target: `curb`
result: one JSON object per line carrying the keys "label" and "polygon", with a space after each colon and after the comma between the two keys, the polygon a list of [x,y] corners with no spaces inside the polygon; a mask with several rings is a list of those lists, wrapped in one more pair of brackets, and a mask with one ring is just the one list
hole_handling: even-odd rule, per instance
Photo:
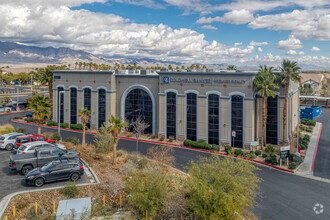
{"label": "curb", "polygon": [[17,114],[22,113],[30,112],[33,110],[27,110],[25,111],[14,112],[4,113],[0,113],[0,116],[5,115],[13,114]]}
{"label": "curb", "polygon": [[323,124],[321,122],[320,127],[318,137],[316,144],[315,151],[314,150],[314,155],[312,165],[312,172],[314,172],[314,166],[317,153],[318,150],[318,146],[320,138],[322,131]]}
{"label": "curb", "polygon": [[[211,150],[199,149],[188,147],[181,145],[156,141],[139,139],[138,138],[139,142],[154,143],[152,144],[165,145],[172,146],[180,148],[193,150],[197,151],[202,152],[217,154],[231,157],[244,159],[252,162],[260,164],[277,169],[283,171],[291,173],[294,173],[294,171],[277,166],[273,165],[260,161],[243,157],[238,156],[234,155],[229,155],[225,153],[212,151]],[[37,124],[36,123],[17,121],[19,120],[12,119],[12,121],[19,123],[25,124],[29,124],[37,126]],[[137,140],[136,138],[119,136],[120,139],[136,141]],[[82,133],[82,131],[78,130],[67,129],[61,128],[61,130],[65,130],[73,132]],[[42,125],[42,127],[55,128],[57,129],[59,127],[53,126]],[[95,134],[95,132],[86,132],[86,134]]]}

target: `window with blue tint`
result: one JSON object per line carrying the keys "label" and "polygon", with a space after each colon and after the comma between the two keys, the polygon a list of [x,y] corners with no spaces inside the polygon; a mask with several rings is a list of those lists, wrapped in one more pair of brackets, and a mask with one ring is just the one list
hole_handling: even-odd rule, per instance
{"label": "window with blue tint", "polygon": [[278,96],[274,97],[276,98],[268,97],[267,102],[267,114],[266,133],[266,140],[267,144],[272,144],[277,145],[278,133]]}
{"label": "window with blue tint", "polygon": [[[144,121],[146,123],[150,125],[149,127],[145,129],[144,133],[152,133],[153,129],[153,125],[154,126],[152,122],[153,114],[152,102],[151,98],[147,92],[141,89],[133,89],[133,90],[129,92],[126,98],[125,103],[125,119],[129,121],[130,123],[136,120],[136,118],[140,115]],[[132,127],[129,127],[130,131],[134,131]]]}
{"label": "window with blue tint", "polygon": [[58,109],[58,118],[60,118],[60,123],[64,123],[64,94],[60,94],[61,91],[64,91],[64,88],[62,87],[58,87],[58,95],[57,93],[59,102]]}
{"label": "window with blue tint", "polygon": [[186,135],[187,137],[186,138],[190,140],[195,141],[197,140],[197,95],[194,93],[188,93],[186,96],[186,109],[187,107],[186,114]]}
{"label": "window with blue tint", "polygon": [[104,89],[99,89],[98,92],[98,127],[101,127],[106,120],[106,90]]}
{"label": "window with blue tint", "polygon": [[[87,88],[85,88],[84,91],[84,109],[87,108],[89,110],[91,110],[91,89]],[[85,125],[89,128],[90,128],[90,120],[89,118],[89,122]]]}
{"label": "window with blue tint", "polygon": [[166,96],[167,110],[166,114],[167,138],[169,138],[170,136],[174,136],[172,137],[176,138],[176,93],[172,92],[168,92]]}
{"label": "window with blue tint", "polygon": [[[232,133],[231,141],[231,146],[236,147],[242,148],[243,146],[243,100],[244,102],[243,96],[237,95],[235,95],[231,97],[231,129]],[[232,135],[234,132],[235,134],[234,136]]]}
{"label": "window with blue tint", "polygon": [[70,124],[77,124],[77,89],[75,88],[70,88]]}
{"label": "window with blue tint", "polygon": [[208,97],[208,143],[210,144],[214,144],[219,145],[219,119],[220,121],[219,114],[219,95],[214,94],[210,94]]}

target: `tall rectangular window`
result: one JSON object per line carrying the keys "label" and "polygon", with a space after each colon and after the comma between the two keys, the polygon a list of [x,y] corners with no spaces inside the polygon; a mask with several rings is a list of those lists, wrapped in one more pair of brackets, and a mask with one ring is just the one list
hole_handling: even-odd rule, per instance
{"label": "tall rectangular window", "polygon": [[187,139],[194,141],[198,140],[197,139],[197,95],[193,93],[188,93],[186,96],[186,109],[187,107],[186,116],[186,123],[187,129],[186,127]]}
{"label": "tall rectangular window", "polygon": [[[91,89],[87,88],[85,88],[84,91],[84,108],[88,108],[86,109],[91,110]],[[90,127],[90,119],[89,121],[86,125],[89,129]]]}
{"label": "tall rectangular window", "polygon": [[214,144],[219,145],[219,95],[214,94],[210,94],[208,97],[208,143],[210,144]]}
{"label": "tall rectangular window", "polygon": [[64,123],[64,94],[60,94],[61,91],[64,91],[64,88],[62,87],[58,87],[58,98],[59,102],[58,109],[58,118],[60,119],[60,123]]}
{"label": "tall rectangular window", "polygon": [[106,120],[106,90],[104,89],[99,89],[98,92],[98,123],[98,127],[101,127]]}
{"label": "tall rectangular window", "polygon": [[235,95],[231,97],[231,128],[232,132],[231,137],[231,144],[233,147],[237,147],[242,148],[243,146],[243,100],[244,102],[243,96],[237,95]]}
{"label": "tall rectangular window", "polygon": [[167,133],[167,137],[168,139],[171,135],[172,136],[175,138],[176,138],[176,93],[172,92],[168,92],[166,98],[167,109],[166,116]]}
{"label": "tall rectangular window", "polygon": [[278,96],[274,97],[276,98],[269,97],[267,100],[267,114],[266,133],[266,140],[267,144],[272,144],[277,145],[278,131],[278,105],[277,98]]}
{"label": "tall rectangular window", "polygon": [[77,124],[77,89],[75,88],[71,88],[70,91],[70,124]]}

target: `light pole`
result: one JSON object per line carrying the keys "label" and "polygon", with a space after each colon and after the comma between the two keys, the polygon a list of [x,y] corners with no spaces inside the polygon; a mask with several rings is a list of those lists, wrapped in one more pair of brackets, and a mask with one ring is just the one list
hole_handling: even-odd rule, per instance
{"label": "light pole", "polygon": [[17,108],[16,106],[16,111],[19,111],[19,84],[20,83],[16,84],[17,92],[17,104],[16,102]]}
{"label": "light pole", "polygon": [[58,112],[58,132],[61,139],[62,140],[60,133],[60,124],[61,110],[61,94],[63,94],[63,100],[64,98],[64,91],[60,91],[59,93],[58,108],[59,109]]}

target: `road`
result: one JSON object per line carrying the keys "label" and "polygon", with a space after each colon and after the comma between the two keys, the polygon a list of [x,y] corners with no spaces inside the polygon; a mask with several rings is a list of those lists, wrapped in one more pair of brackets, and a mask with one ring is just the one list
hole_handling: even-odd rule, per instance
{"label": "road", "polygon": [[[278,219],[283,220],[300,219],[298,220],[304,219],[308,220],[313,219],[330,219],[330,184],[328,183],[307,178],[284,172],[260,165],[256,165],[261,169],[256,173],[264,180],[259,184],[260,188],[260,195],[258,198],[259,205],[252,210],[259,219]],[[196,160],[200,157],[209,156],[210,154],[202,152],[178,148],[174,148],[174,154],[176,161],[174,167],[185,171],[191,160]],[[135,151],[136,141],[120,140],[119,143],[118,149],[129,151]],[[139,142],[139,152],[146,154],[149,148],[154,144]],[[82,135],[80,133],[68,131],[62,131],[61,133],[64,139],[70,136],[76,136],[81,139]],[[14,127],[25,127],[28,132],[36,132],[36,126],[16,124],[14,122]],[[322,214],[317,214],[312,210],[316,203],[322,204],[324,209]],[[0,123],[7,123],[13,115],[6,115],[1,117]],[[86,141],[90,143],[93,141],[93,135],[87,134],[86,137]],[[47,128],[43,128],[41,132],[54,132],[54,129]]]}
{"label": "road", "polygon": [[322,122],[323,124],[322,130],[319,142],[318,149],[315,161],[314,168],[314,176],[330,179],[330,137],[327,135],[330,135],[330,109],[324,108],[322,108],[322,114],[315,120],[318,122]]}

